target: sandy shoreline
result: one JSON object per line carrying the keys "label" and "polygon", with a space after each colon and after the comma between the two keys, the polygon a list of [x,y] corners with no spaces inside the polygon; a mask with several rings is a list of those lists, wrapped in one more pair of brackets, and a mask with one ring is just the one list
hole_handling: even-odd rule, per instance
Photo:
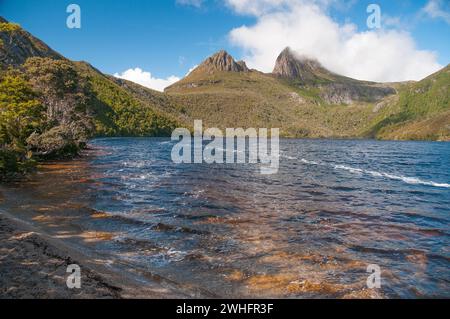
{"label": "sandy shoreline", "polygon": [[[51,237],[43,233],[32,225],[18,219],[4,211],[0,210],[0,299],[20,298],[29,299],[72,299],[98,298],[103,299],[138,298],[186,298],[190,296],[165,283],[155,282],[147,284],[143,287],[142,282],[138,282],[130,278],[124,277],[118,272],[97,262],[93,257],[84,255],[60,240]],[[81,267],[81,289],[69,289],[66,284],[68,273],[66,273],[67,265],[76,264]]]}

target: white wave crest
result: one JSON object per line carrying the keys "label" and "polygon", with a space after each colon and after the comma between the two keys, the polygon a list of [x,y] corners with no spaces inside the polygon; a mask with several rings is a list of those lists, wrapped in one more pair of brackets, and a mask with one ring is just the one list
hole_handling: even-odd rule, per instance
{"label": "white wave crest", "polygon": [[303,163],[311,165],[320,165],[318,162],[306,160],[307,159],[302,158],[301,161]]}
{"label": "white wave crest", "polygon": [[[352,167],[344,165],[332,165],[333,169],[344,170],[356,174],[362,175],[363,174],[370,175],[374,177],[382,178],[386,178],[394,180],[398,180],[408,184],[417,185],[421,185],[437,187],[442,188],[450,188],[450,183],[440,183],[432,181],[425,181],[418,178],[412,177],[408,177],[400,175],[395,175],[383,172],[379,172],[370,170],[366,170]],[[313,161],[307,160],[302,158],[300,162],[310,165],[327,165],[323,164]]]}
{"label": "white wave crest", "polygon": [[352,173],[361,174],[365,174],[370,175],[374,177],[388,178],[389,179],[402,181],[408,184],[417,185],[423,185],[444,188],[450,188],[450,184],[446,183],[439,183],[432,181],[425,181],[418,178],[412,177],[408,177],[400,175],[395,175],[387,173],[360,169],[347,166],[343,165],[335,165],[334,168],[336,169],[340,169],[348,171]]}

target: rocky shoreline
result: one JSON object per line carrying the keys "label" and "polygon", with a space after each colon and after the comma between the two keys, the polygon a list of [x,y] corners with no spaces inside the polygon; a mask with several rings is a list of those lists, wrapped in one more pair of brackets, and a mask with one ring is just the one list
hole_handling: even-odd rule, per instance
{"label": "rocky shoreline", "polygon": [[[52,238],[41,232],[31,225],[15,218],[7,213],[0,210],[0,299],[110,299],[133,298],[183,298],[188,297],[174,288],[157,282],[151,283],[145,287],[129,278],[125,278],[115,271],[99,264],[92,258],[72,249],[60,240]],[[68,289],[66,282],[67,278],[70,274],[67,270],[67,265],[76,264],[81,267],[81,288]]]}

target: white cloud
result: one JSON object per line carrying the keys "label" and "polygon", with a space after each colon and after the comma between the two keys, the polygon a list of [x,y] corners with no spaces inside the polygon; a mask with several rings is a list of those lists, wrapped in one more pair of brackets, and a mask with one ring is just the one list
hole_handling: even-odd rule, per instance
{"label": "white cloud", "polygon": [[336,22],[326,13],[329,5],[336,4],[337,0],[226,0],[228,5],[237,13],[255,16],[257,20],[255,24],[250,26],[244,26],[234,29],[230,32],[229,37],[232,43],[244,49],[245,59],[250,67],[267,72],[272,71],[277,56],[287,45],[300,54],[316,58],[326,67],[335,72],[358,79],[386,82],[391,81],[419,80],[436,71],[442,67],[437,61],[435,53],[417,49],[414,39],[409,33],[396,30],[385,29],[364,31],[359,31],[356,25],[350,23],[340,24]]}
{"label": "white cloud", "polygon": [[186,75],[187,76],[199,66],[200,65],[195,65],[191,68],[190,68]]}
{"label": "white cloud", "polygon": [[148,88],[163,92],[165,88],[180,80],[180,78],[175,76],[171,76],[165,79],[161,79],[153,77],[151,73],[143,70],[139,68],[135,68],[133,69],[129,69],[120,74],[115,72],[114,76],[118,78],[125,79],[139,84]]}
{"label": "white cloud", "polygon": [[192,6],[198,8],[200,8],[202,5],[203,4],[203,0],[176,0],[176,3],[182,5]]}
{"label": "white cloud", "polygon": [[281,7],[285,6],[288,0],[260,0],[256,1],[248,0],[226,0],[226,3],[235,11],[240,14],[262,15],[274,10],[278,9]]}
{"label": "white cloud", "polygon": [[[258,16],[270,13],[283,11],[288,10],[292,7],[296,5],[301,4],[305,1],[301,0],[226,0],[225,2],[236,12],[240,14],[248,14]],[[315,4],[322,7],[327,6],[332,3],[337,2],[337,0],[314,0]]]}
{"label": "white cloud", "polygon": [[450,5],[447,1],[447,4],[444,4],[442,0],[430,0],[427,4],[423,9],[423,10],[426,14],[432,18],[437,19],[442,19],[448,23],[449,25],[450,23]]}

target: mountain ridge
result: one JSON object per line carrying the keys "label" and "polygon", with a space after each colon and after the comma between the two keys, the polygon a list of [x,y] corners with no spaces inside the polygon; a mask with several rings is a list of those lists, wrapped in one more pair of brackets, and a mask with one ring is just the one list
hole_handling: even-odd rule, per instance
{"label": "mountain ridge", "polygon": [[[321,90],[321,98],[329,104],[352,104],[356,101],[366,101],[373,102],[381,99],[389,95],[395,94],[395,89],[386,84],[358,80],[338,75],[326,69],[316,60],[298,56],[288,47],[281,52],[276,61],[273,72],[265,75],[272,75],[289,85]],[[221,72],[237,72],[235,73],[260,72],[256,70],[250,70],[246,67],[245,62],[237,62],[226,51],[221,50],[205,60],[202,64],[178,82],[173,84],[165,89],[165,92],[175,91],[181,88],[194,88],[221,82],[217,75]],[[241,63],[244,67],[240,68],[238,63]]]}
{"label": "mountain ridge", "polygon": [[[419,121],[420,117],[430,113],[421,113],[420,109],[426,109],[431,102],[424,101],[423,106],[411,111],[412,115],[401,117],[408,103],[399,106],[401,96],[409,89],[422,83],[427,80],[392,83],[380,83],[358,80],[339,75],[326,69],[317,60],[298,57],[289,47],[280,53],[272,73],[263,73],[256,70],[245,72],[228,72],[221,70],[213,72],[203,72],[199,69],[167,88],[165,92],[173,102],[175,108],[183,111],[183,116],[188,119],[203,118],[205,122],[213,126],[236,125],[244,126],[273,125],[281,127],[283,135],[287,137],[322,137],[351,138],[360,137],[377,138],[446,140],[450,138],[450,133],[445,128],[447,124],[438,124],[445,127],[441,130],[430,125],[423,127],[417,132],[411,132],[407,134],[387,135],[387,128],[395,124],[401,132],[403,125],[411,126],[411,121]],[[449,108],[448,100],[443,96],[439,101],[441,111]],[[448,85],[445,79],[441,92],[449,92]],[[439,94],[435,92],[429,97],[430,101]],[[438,73],[429,76],[431,82]]]}
{"label": "mountain ridge", "polygon": [[[280,125],[286,136],[297,137],[342,137],[377,136],[374,130],[369,127],[378,113],[387,109],[400,109],[395,100],[400,96],[399,89],[404,91],[422,82],[400,83],[378,83],[353,79],[336,74],[326,69],[316,60],[300,56],[288,47],[281,52],[277,59],[272,73],[265,73],[255,70],[250,70],[243,61],[237,61],[224,50],[220,51],[205,59],[199,66],[178,82],[170,86],[162,93],[102,73],[87,63],[70,61],[18,26],[0,17],[0,59],[1,69],[13,68],[19,70],[23,69],[23,65],[31,58],[43,58],[69,64],[83,77],[87,78],[89,86],[98,90],[107,88],[109,94],[119,94],[118,102],[108,98],[106,114],[111,118],[107,122],[112,123],[120,118],[119,112],[123,112],[120,103],[138,108],[149,108],[153,112],[187,125],[195,118],[205,116],[210,125],[220,126],[219,120],[229,125],[235,123],[252,126]],[[112,129],[100,130],[104,135],[121,135],[146,134],[144,130],[134,130],[131,126],[125,130]],[[347,128],[342,126],[340,116],[349,118]],[[308,123],[308,118],[312,123],[318,127],[312,127]],[[91,91],[93,95],[98,95],[99,91]],[[431,79],[438,75],[430,75]],[[445,99],[438,103],[446,103]],[[390,122],[383,119],[384,124]],[[116,105],[114,111],[111,105]],[[448,85],[443,91],[447,92]],[[441,91],[436,90],[435,95]]]}
{"label": "mountain ridge", "polygon": [[163,94],[134,83],[104,74],[88,63],[70,61],[16,24],[0,19],[0,176],[8,172],[26,169],[29,162],[38,159],[72,156],[85,146],[87,139],[96,136],[169,136],[175,127],[191,128],[195,119],[202,119],[205,126],[223,128],[232,127],[278,127],[282,137],[309,138],[370,138],[408,140],[450,140],[450,66],[418,82],[390,83],[377,83],[357,80],[335,74],[313,59],[299,57],[287,47],[276,60],[273,74],[249,69],[243,61],[237,61],[223,49],[207,59],[183,79],[167,88]]}

